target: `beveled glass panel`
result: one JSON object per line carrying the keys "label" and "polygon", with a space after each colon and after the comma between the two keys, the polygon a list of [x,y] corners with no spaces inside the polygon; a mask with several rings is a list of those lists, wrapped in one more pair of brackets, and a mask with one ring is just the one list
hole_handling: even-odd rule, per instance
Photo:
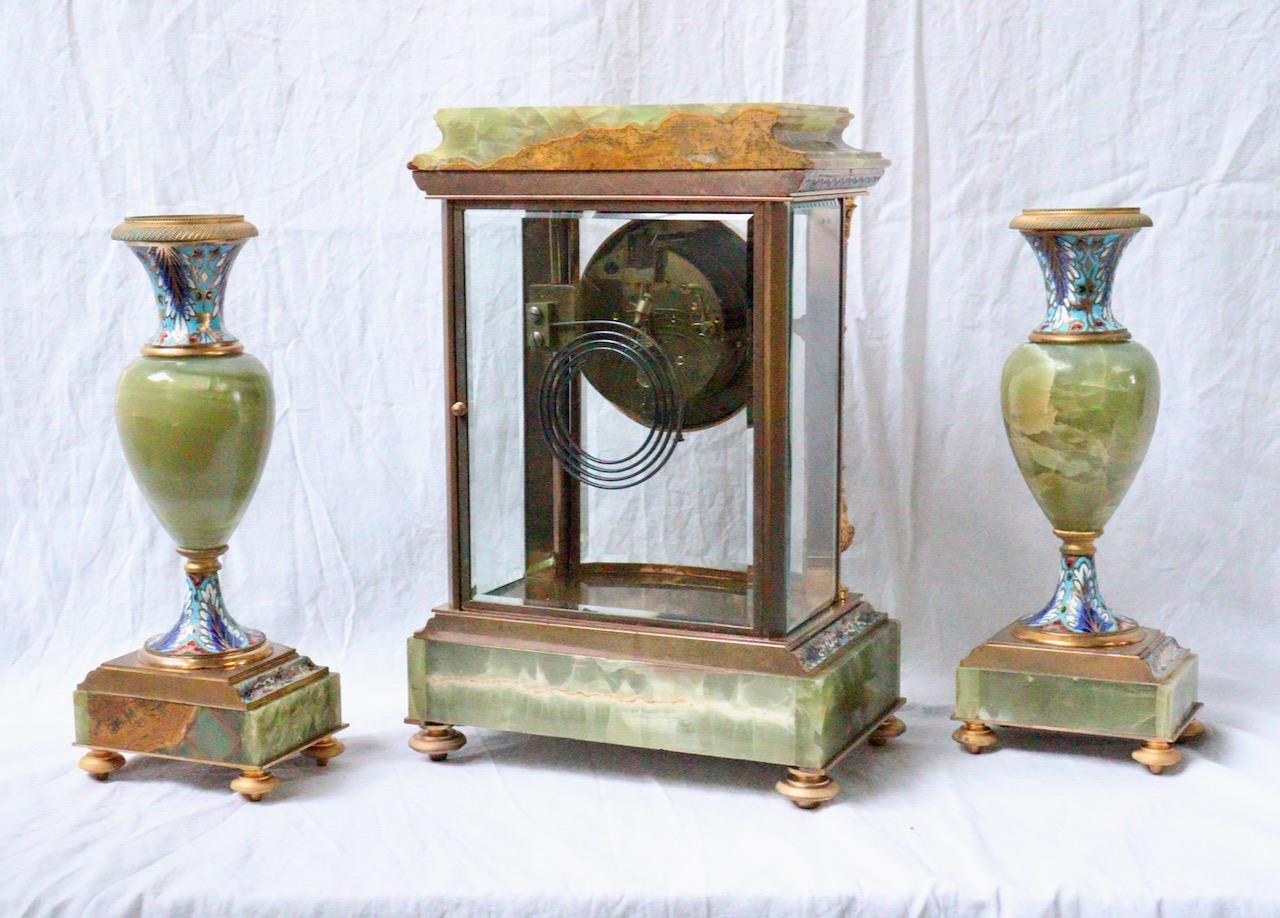
{"label": "beveled glass panel", "polygon": [[792,217],[790,373],[790,429],[787,629],[792,630],[833,603],[838,589],[838,416],[840,397],[841,304],[839,298],[841,262],[841,206],[835,200],[796,205]]}
{"label": "beveled glass panel", "polygon": [[469,527],[471,594],[481,594],[523,577],[526,565],[522,521],[525,503],[523,442],[524,428],[522,363],[524,344],[520,263],[522,215],[515,211],[477,209],[465,211],[465,274],[467,412],[466,419],[469,489],[466,502]]}
{"label": "beveled glass panel", "polygon": [[471,598],[533,609],[745,628],[752,623],[752,435],[746,411],[751,375],[751,287],[747,215],[689,214],[544,213],[478,209],[466,211],[467,423]]}

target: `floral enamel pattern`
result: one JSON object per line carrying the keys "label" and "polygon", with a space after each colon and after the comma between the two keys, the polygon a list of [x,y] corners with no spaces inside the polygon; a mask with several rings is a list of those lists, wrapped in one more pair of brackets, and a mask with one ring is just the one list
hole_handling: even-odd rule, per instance
{"label": "floral enamel pattern", "polygon": [[215,654],[244,649],[262,643],[264,638],[261,632],[242,628],[227,611],[221,592],[218,574],[203,575],[187,574],[187,593],[178,620],[170,630],[147,641],[146,648],[149,652],[173,655],[200,655]]}
{"label": "floral enamel pattern", "polygon": [[229,269],[246,240],[224,242],[202,242],[186,244],[162,243],[129,243],[130,247],[148,272],[158,305],[160,327],[147,344],[152,347],[189,347],[195,345],[229,344],[238,340],[223,327],[222,309]]}
{"label": "floral enamel pattern", "polygon": [[1120,256],[1135,232],[1131,231],[1075,234],[1024,232],[1025,237],[1035,253],[1044,274],[1048,306],[1045,320],[1035,331],[1043,333],[1069,333],[1086,334],[1124,331],[1124,326],[1117,322],[1111,311],[1111,295],[1114,272]]}
{"label": "floral enamel pattern", "polygon": [[887,615],[864,602],[831,624],[793,651],[806,671],[811,671],[819,666],[838,650],[869,631],[876,625],[887,619]]}
{"label": "floral enamel pattern", "polygon": [[1047,605],[1038,612],[1024,620],[1025,625],[1041,628],[1056,625],[1072,633],[1110,633],[1133,625],[1131,621],[1112,612],[1100,593],[1093,558],[1086,556],[1062,556],[1058,585],[1052,598]]}
{"label": "floral enamel pattern", "polygon": [[238,692],[241,698],[246,704],[267,696],[280,689],[321,670],[309,657],[300,656],[294,659],[244,682],[239,685]]}
{"label": "floral enamel pattern", "polygon": [[1183,647],[1172,637],[1166,635],[1152,645],[1142,654],[1142,658],[1147,662],[1155,678],[1162,679],[1187,657],[1189,651]]}

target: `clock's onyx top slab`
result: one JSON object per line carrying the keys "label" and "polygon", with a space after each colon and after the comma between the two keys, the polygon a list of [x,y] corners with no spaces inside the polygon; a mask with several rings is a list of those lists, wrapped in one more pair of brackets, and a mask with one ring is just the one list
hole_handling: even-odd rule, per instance
{"label": "clock's onyx top slab", "polygon": [[730,103],[718,104],[488,108],[440,109],[435,118],[444,138],[435,150],[415,156],[409,167],[417,171],[567,172],[622,171],[836,170],[858,174],[863,187],[875,183],[889,162],[878,154],[849,147],[840,137],[853,116],[843,107],[774,103]]}

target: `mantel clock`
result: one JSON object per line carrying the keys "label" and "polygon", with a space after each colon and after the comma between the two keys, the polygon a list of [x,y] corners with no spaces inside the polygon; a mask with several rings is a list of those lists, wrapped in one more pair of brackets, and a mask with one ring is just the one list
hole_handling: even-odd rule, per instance
{"label": "mantel clock", "polygon": [[844,254],[854,202],[877,182],[888,162],[841,141],[851,116],[844,108],[783,104],[441,110],[442,144],[409,164],[419,189],[443,201],[451,597],[409,641],[409,721],[422,727],[409,745],[439,761],[465,743],[458,724],[774,763],[788,768],[777,789],[799,806],[813,808],[838,793],[829,767],[863,739],[878,744],[899,733],[899,625],[841,584],[838,559],[853,535],[844,519],[840,481]]}

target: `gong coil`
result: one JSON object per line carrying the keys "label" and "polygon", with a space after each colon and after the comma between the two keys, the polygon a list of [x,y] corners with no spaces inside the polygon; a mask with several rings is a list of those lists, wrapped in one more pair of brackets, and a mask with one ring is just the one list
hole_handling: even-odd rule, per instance
{"label": "gong coil", "polygon": [[[541,432],[559,466],[576,480],[600,489],[614,490],[636,486],[655,475],[669,459],[681,437],[684,415],[683,398],[673,365],[661,347],[647,333],[623,322],[589,320],[556,324],[573,327],[576,334],[553,354],[541,377],[537,399]],[[605,355],[624,361],[633,373],[643,377],[648,403],[647,434],[638,448],[619,458],[601,458],[584,450],[570,428],[576,410],[573,380],[593,358]]]}

